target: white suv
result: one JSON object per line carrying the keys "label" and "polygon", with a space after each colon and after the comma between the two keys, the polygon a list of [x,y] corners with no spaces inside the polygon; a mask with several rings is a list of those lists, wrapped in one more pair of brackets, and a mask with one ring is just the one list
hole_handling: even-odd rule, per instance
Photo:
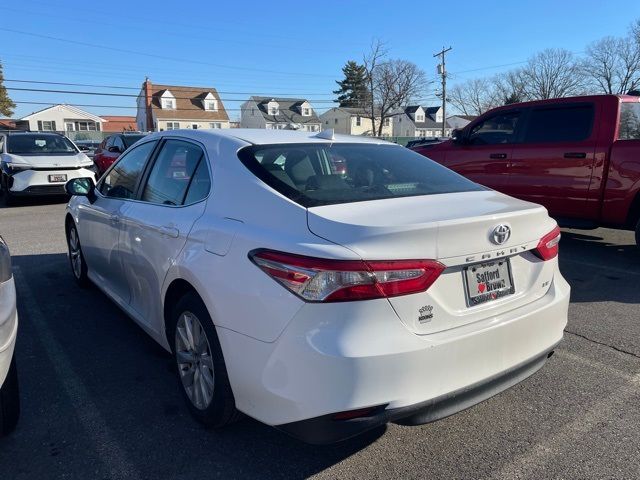
{"label": "white suv", "polygon": [[166,349],[172,351],[185,399],[195,417],[208,425],[221,426],[233,420],[238,411],[311,442],[335,442],[390,421],[417,425],[439,419],[479,402],[519,382],[542,366],[564,334],[570,289],[558,270],[559,229],[543,207],[488,190],[404,147],[368,138],[302,132],[234,129],[159,132],[144,138],[124,153],[95,186],[90,178],[69,181],[67,192],[76,196],[68,204],[65,226],[73,275],[82,286],[91,280]]}
{"label": "white suv", "polygon": [[24,132],[0,133],[0,186],[5,195],[6,204],[11,204],[16,196],[60,194],[65,195],[64,184],[73,178],[90,177],[94,176],[92,160],[63,135],[52,133]]}
{"label": "white suv", "polygon": [[17,333],[18,323],[16,307],[16,295],[15,286],[12,274],[9,250],[0,236],[0,437],[12,431],[17,424],[19,413],[19,399],[17,374],[14,356],[14,351]]}

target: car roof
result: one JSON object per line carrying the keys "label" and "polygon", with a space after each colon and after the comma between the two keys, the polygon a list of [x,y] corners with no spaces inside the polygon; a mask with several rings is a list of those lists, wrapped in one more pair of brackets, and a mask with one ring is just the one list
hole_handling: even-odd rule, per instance
{"label": "car roof", "polygon": [[149,139],[158,137],[179,136],[191,138],[206,142],[216,138],[224,138],[242,144],[262,145],[273,144],[308,143],[351,143],[374,144],[397,145],[375,137],[357,136],[336,134],[327,138],[319,137],[319,132],[307,132],[291,130],[241,129],[200,129],[194,130],[188,129],[157,132],[145,138]]}

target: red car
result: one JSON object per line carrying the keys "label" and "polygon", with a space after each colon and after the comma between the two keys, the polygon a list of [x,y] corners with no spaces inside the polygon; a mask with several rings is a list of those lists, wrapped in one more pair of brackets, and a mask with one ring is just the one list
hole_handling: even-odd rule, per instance
{"label": "red car", "polygon": [[544,205],[562,226],[578,228],[594,228],[601,226],[635,230],[637,242],[640,246],[640,98],[635,96],[599,95],[546,100],[507,105],[488,111],[461,130],[454,132],[454,138],[439,144],[416,146],[414,150],[481,184],[512,196]]}
{"label": "red car", "polygon": [[105,173],[105,172],[126,149],[145,136],[145,134],[139,133],[132,134],[124,133],[110,135],[105,138],[95,151],[93,159],[98,171],[98,177]]}

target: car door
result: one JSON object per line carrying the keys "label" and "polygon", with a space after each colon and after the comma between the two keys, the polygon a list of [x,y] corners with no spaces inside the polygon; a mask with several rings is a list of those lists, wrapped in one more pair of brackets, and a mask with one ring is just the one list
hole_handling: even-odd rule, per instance
{"label": "car door", "polygon": [[587,201],[592,177],[596,145],[595,119],[596,109],[594,103],[563,103],[547,106],[534,107],[529,111],[523,128],[522,141],[514,146],[506,192],[512,196],[544,205],[553,216],[560,217],[597,218],[597,205],[592,205],[593,212],[586,212],[590,207]]}
{"label": "car door", "polygon": [[79,209],[78,228],[84,254],[92,280],[117,300],[126,304],[130,298],[129,286],[125,279],[120,250],[120,241],[121,221],[135,196],[145,165],[158,142],[152,141],[137,146],[120,159],[99,182],[96,189],[96,197],[93,202],[82,204]]}
{"label": "car door", "polygon": [[131,293],[130,306],[145,325],[157,333],[162,326],[162,312],[161,289],[168,270],[183,248],[193,224],[205,211],[205,199],[209,193],[210,183],[209,165],[204,149],[200,144],[183,139],[169,138],[162,143],[143,180],[138,200],[127,210],[122,223],[123,230],[121,239],[124,269]]}
{"label": "car door", "polygon": [[[463,140],[452,145],[451,150],[447,151],[446,160],[441,163],[460,174],[478,183],[499,191],[503,189],[507,183],[513,146],[516,141],[522,115],[521,110],[509,110],[498,112],[474,125],[470,129],[468,134]],[[427,157],[430,152],[426,151]]]}

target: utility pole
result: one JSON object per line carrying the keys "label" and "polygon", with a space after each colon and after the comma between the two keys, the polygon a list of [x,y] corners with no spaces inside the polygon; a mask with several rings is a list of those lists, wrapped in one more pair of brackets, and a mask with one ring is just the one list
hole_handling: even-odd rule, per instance
{"label": "utility pole", "polygon": [[433,57],[441,57],[441,62],[442,63],[438,64],[437,71],[441,76],[442,86],[442,110],[443,114],[442,131],[442,137],[446,136],[446,79],[445,56],[446,53],[452,50],[452,46],[446,49],[443,47],[441,51],[434,54]]}

